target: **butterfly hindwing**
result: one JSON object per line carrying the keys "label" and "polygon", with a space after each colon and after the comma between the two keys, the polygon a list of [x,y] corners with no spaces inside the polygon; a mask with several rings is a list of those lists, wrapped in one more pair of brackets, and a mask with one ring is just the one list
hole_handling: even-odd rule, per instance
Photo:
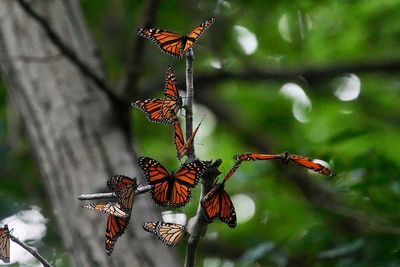
{"label": "butterfly hindwing", "polygon": [[129,223],[130,215],[126,218],[121,218],[110,214],[107,221],[106,228],[105,240],[106,254],[110,256],[114,248],[115,244],[117,240],[125,231]]}
{"label": "butterfly hindwing", "polygon": [[154,234],[165,244],[169,246],[173,246],[177,244],[184,236],[186,234],[186,230],[185,226],[179,224],[162,222],[145,222],[142,226],[144,230],[145,230]]}
{"label": "butterfly hindwing", "polygon": [[108,187],[116,193],[119,199],[121,205],[124,210],[129,213],[131,212],[134,200],[135,195],[135,191],[137,188],[137,183],[136,178],[132,178],[127,176],[121,175],[113,175],[107,182]]}

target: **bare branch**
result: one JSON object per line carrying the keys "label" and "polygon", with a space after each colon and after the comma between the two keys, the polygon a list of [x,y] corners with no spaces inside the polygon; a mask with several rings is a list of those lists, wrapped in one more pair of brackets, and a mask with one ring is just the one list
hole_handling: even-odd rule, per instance
{"label": "bare branch", "polygon": [[381,72],[390,73],[398,73],[400,70],[400,60],[386,60],[371,62],[366,62],[346,64],[325,66],[306,66],[292,69],[285,67],[286,68],[273,69],[266,67],[264,68],[248,66],[244,67],[242,71],[236,72],[223,71],[213,72],[209,74],[198,75],[194,82],[200,87],[205,87],[210,84],[214,84],[221,81],[233,79],[250,81],[267,80],[282,80],[286,81],[292,79],[301,79],[310,82],[320,82],[330,78],[333,78],[339,75],[349,73],[357,73],[355,74]]}
{"label": "bare branch", "polygon": [[195,259],[197,250],[197,246],[201,236],[204,236],[207,229],[208,221],[206,221],[202,212],[200,201],[212,188],[215,179],[221,172],[217,169],[222,163],[222,159],[217,159],[214,163],[210,164],[210,165],[205,173],[202,178],[201,193],[197,211],[195,216],[190,219],[186,227],[189,234],[185,263],[184,267],[191,267],[195,266]]}
{"label": "bare branch", "polygon": [[[135,34],[134,32],[135,36],[130,53],[131,53],[130,59],[128,63],[127,70],[127,74],[126,81],[123,86],[123,90],[122,94],[128,101],[132,101],[132,100],[135,95],[136,91],[137,82],[142,72],[143,68],[143,60],[145,39]],[[145,9],[142,16],[140,25],[147,28],[151,27],[155,22],[160,0],[149,0]]]}
{"label": "bare branch", "polygon": [[44,265],[42,266],[48,267],[52,267],[52,265],[45,260],[38,252],[36,248],[31,247],[11,234],[9,234],[11,240],[16,243],[22,247],[27,251],[30,253]]}
{"label": "bare branch", "polygon": [[[80,200],[88,200],[103,199],[107,199],[116,198],[117,196],[114,192],[110,192],[108,193],[104,193],[86,194],[82,194],[77,198]],[[146,193],[152,189],[152,185],[146,185],[148,186],[138,187],[135,191],[135,195]]]}
{"label": "bare branch", "polygon": [[[186,140],[189,140],[192,134],[193,130],[193,100],[194,96],[193,73],[193,64],[194,56],[193,49],[191,49],[186,57],[186,103],[185,108],[186,130]],[[188,158],[187,160],[191,161],[196,158],[194,146],[194,142],[191,142],[188,154]]]}
{"label": "bare branch", "polygon": [[13,55],[0,54],[0,61],[20,61],[24,62],[41,63],[48,63],[56,61],[61,59],[63,55],[59,54],[48,56],[39,56],[23,55],[19,55],[11,56]]}
{"label": "bare branch", "polygon": [[61,53],[67,57],[83,74],[94,82],[102,92],[106,94],[115,106],[120,107],[123,105],[123,101],[116,96],[113,92],[111,88],[103,78],[96,74],[96,72],[77,55],[75,51],[64,42],[50,25],[48,21],[43,17],[36,12],[25,0],[17,0],[20,5],[24,11],[36,21],[42,28],[50,40],[59,51]]}

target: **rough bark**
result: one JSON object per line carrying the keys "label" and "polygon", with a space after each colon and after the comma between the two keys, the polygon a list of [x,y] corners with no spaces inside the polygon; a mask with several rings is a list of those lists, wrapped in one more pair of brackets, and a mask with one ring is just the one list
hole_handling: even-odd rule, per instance
{"label": "rough bark", "polygon": [[[114,174],[137,176],[136,157],[134,153],[127,129],[109,98],[92,83],[66,57],[46,62],[16,60],[4,61],[0,64],[2,77],[8,89],[12,102],[22,116],[52,204],[54,208],[61,235],[72,266],[179,266],[176,257],[171,250],[141,230],[141,223],[146,220],[156,220],[161,217],[148,195],[141,195],[135,200],[132,218],[126,234],[119,238],[112,256],[106,257],[104,242],[106,215],[83,210],[77,198],[81,193],[104,191],[107,179]],[[22,10],[17,2],[12,0],[1,0],[0,5],[0,54],[11,56],[32,56],[43,57],[50,56],[60,53],[48,39],[44,31]],[[68,1],[29,1],[51,24],[69,46],[102,77],[101,65],[96,55],[96,50],[88,32],[77,0]]]}

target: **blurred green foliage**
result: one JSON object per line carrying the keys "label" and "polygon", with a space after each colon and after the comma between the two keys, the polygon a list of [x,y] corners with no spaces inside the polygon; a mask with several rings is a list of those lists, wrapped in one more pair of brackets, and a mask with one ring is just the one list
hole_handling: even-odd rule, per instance
{"label": "blurred green foliage", "polygon": [[[211,122],[215,116],[208,114],[199,132],[199,136],[206,126],[212,128],[211,134],[195,140],[199,157],[204,160],[220,158],[224,160],[221,170],[224,175],[233,164],[232,155],[244,152],[280,153],[285,150],[294,153],[322,159],[332,164],[337,173],[337,177],[329,178],[311,175],[316,182],[327,184],[344,197],[344,203],[352,209],[364,212],[383,224],[400,228],[400,215],[397,207],[400,196],[399,168],[400,134],[400,81],[398,75],[379,73],[354,73],[361,82],[361,94],[353,101],[342,101],[334,95],[339,80],[348,74],[308,83],[303,80],[274,81],[270,79],[254,81],[227,80],[196,89],[211,92],[220,101],[220,105],[237,114],[236,123],[264,136],[272,151],[259,151],[231,124],[217,118],[214,129]],[[195,76],[219,71],[210,65],[211,60],[219,60],[226,71],[239,71],[249,65],[264,69],[279,69],[283,71],[291,67],[339,65],[348,63],[377,62],[400,57],[398,46],[400,38],[400,0],[369,1],[365,0],[297,1],[208,1],[196,1],[162,1],[157,14],[157,27],[183,33],[187,32],[205,19],[214,16],[217,21],[199,40],[195,48]],[[263,162],[245,162],[225,187],[229,195],[244,194],[252,198],[255,204],[255,212],[252,218],[232,229],[218,221],[209,226],[207,235],[200,243],[198,263],[201,267],[205,261],[211,266],[227,266],[234,261],[236,266],[400,266],[400,235],[374,232],[371,228],[360,234],[351,234],[332,226],[343,217],[318,211],[307,201],[293,184],[275,179],[287,169]],[[116,84],[123,81],[131,47],[146,1],[133,1],[81,0],[82,6],[90,29],[97,43],[109,77]],[[14,151],[7,143],[6,107],[0,108],[1,190],[1,210],[4,215],[12,208],[7,203],[21,202],[38,203],[40,195],[27,194],[28,182],[40,189],[38,174],[26,152]],[[149,123],[140,111],[132,110],[132,131],[139,154],[155,158],[172,170],[179,166],[172,141],[173,127]],[[140,93],[150,98],[162,96],[162,88],[148,94],[144,89],[158,81],[162,85],[167,64],[172,65],[178,77],[184,77],[184,60],[178,60],[160,52],[154,44],[147,42],[144,56],[143,73],[138,82]],[[293,103],[280,93],[280,87],[289,82],[298,83],[310,100],[311,106],[306,112],[309,122],[302,123],[295,119],[292,110]],[[254,54],[245,55],[237,40],[235,25],[243,26],[256,35],[258,46]],[[195,189],[192,201],[182,210],[189,218],[196,213],[199,189]],[[0,88],[1,100],[5,102],[4,88]],[[179,248],[183,257],[186,248],[182,244]],[[305,171],[291,164],[287,167]],[[185,80],[178,80],[178,84],[183,87]],[[11,173],[18,179],[8,180]],[[207,102],[200,103],[207,107]]]}

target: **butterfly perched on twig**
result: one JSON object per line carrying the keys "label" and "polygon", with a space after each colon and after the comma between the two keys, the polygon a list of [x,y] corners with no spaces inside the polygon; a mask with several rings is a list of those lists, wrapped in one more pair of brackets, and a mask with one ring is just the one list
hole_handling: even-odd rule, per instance
{"label": "butterfly perched on twig", "polygon": [[131,105],[140,109],[145,113],[148,120],[152,122],[167,124],[172,124],[176,121],[178,112],[182,106],[182,99],[179,95],[175,76],[171,67],[172,66],[168,66],[166,76],[166,82],[164,92],[164,98],[160,99],[154,99],[138,100],[132,103]]}
{"label": "butterfly perched on twig", "polygon": [[5,263],[10,263],[10,232],[8,228],[8,225],[4,225],[4,227],[2,228],[0,228],[0,260],[1,260]]}
{"label": "butterfly perched on twig", "polygon": [[181,129],[179,121],[177,120],[174,125],[174,140],[176,148],[177,154],[177,156],[179,160],[184,156],[188,154],[189,150],[189,149],[198,130],[201,124],[204,119],[204,115],[202,119],[187,141],[185,143],[185,139],[183,135],[182,129]]}
{"label": "butterfly perched on twig", "polygon": [[114,175],[107,182],[107,186],[116,193],[119,202],[109,202],[107,203],[89,204],[82,207],[92,209],[109,214],[106,225],[105,244],[107,255],[111,255],[117,240],[125,231],[129,223],[130,218],[135,195],[135,191],[137,188],[137,183],[136,179],[121,175]]}
{"label": "butterfly perched on twig", "polygon": [[313,159],[305,156],[296,155],[294,154],[290,154],[286,151],[280,154],[268,154],[248,153],[240,154],[233,157],[239,161],[250,161],[261,160],[280,159],[284,164],[288,164],[289,161],[293,161],[297,164],[319,173],[328,176],[333,176],[337,174],[332,169],[317,162]]}
{"label": "butterfly perched on twig", "polygon": [[154,234],[165,244],[169,246],[175,246],[186,234],[186,230],[185,226],[179,224],[163,222],[146,222],[142,224],[143,229],[149,232]]}
{"label": "butterfly perched on twig", "polygon": [[140,157],[138,160],[139,165],[148,183],[154,186],[150,192],[155,203],[162,206],[170,205],[174,207],[181,207],[187,204],[190,199],[191,195],[190,189],[196,186],[199,180],[203,175],[206,169],[205,165],[202,161],[198,160],[188,163],[184,163],[178,171],[170,173],[156,160],[146,157]]}
{"label": "butterfly perched on twig", "polygon": [[150,40],[159,46],[162,51],[167,53],[175,57],[181,58],[183,56],[192,48],[199,37],[202,33],[214,23],[214,17],[205,21],[195,28],[188,34],[181,35],[168,31],[160,29],[148,28],[143,28],[139,29],[137,33],[141,36]]}
{"label": "butterfly perched on twig", "polygon": [[236,213],[232,202],[228,194],[224,189],[226,181],[231,177],[241,164],[241,161],[237,161],[234,165],[226,175],[221,183],[215,183],[210,191],[202,198],[200,202],[202,209],[204,217],[209,221],[211,221],[218,217],[222,222],[226,223],[229,227],[234,228],[237,222]]}

